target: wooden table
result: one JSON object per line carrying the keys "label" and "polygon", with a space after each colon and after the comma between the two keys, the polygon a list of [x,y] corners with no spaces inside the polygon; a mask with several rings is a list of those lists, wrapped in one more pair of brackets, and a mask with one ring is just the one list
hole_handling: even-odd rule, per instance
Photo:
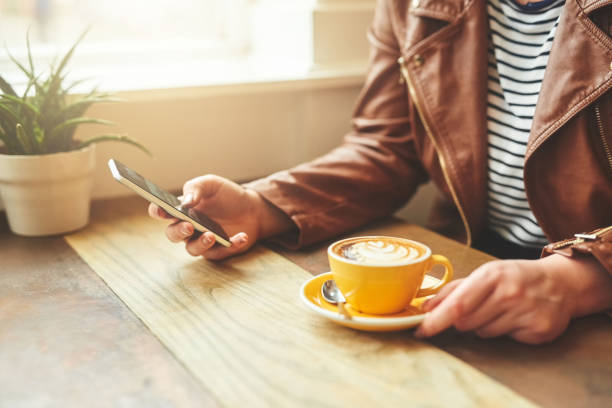
{"label": "wooden table", "polygon": [[[254,404],[239,387],[250,382],[237,382],[234,400],[226,399],[217,391],[226,385],[223,377],[206,382],[193,368],[172,345],[174,340],[161,336],[147,317],[156,312],[145,305],[138,316],[125,305],[139,298],[137,293],[120,299],[62,237],[24,238],[10,234],[4,215],[0,215],[0,407],[85,406],[89,407],[124,406],[150,407],[217,406],[235,405],[237,400],[243,405],[273,405],[264,396]],[[482,340],[471,334],[450,330],[423,343],[413,340],[411,331],[391,333],[362,333],[329,323],[304,308],[296,308],[291,314],[327,334],[331,343],[340,341],[367,351],[358,356],[342,356],[348,364],[360,359],[380,356],[376,364],[394,366],[398,361],[379,361],[388,355],[378,349],[412,347],[420,344],[450,354],[491,379],[535,404],[553,407],[612,407],[612,321],[608,316],[596,315],[574,320],[564,335],[553,343],[541,346],[522,345],[506,338]],[[435,253],[445,254],[454,263],[457,277],[467,276],[475,267],[493,258],[416,226],[389,218],[353,234],[381,234],[413,237],[430,246]],[[163,227],[152,220],[144,220],[145,203],[141,199],[130,198],[98,202],[93,205],[92,220],[97,225],[106,225],[121,221],[124,227],[134,220],[145,222],[162,233]],[[269,248],[314,275],[328,271],[325,249],[328,242],[297,252],[290,252],[268,243]],[[303,391],[304,395],[286,395],[287,400],[302,406],[321,390],[293,374],[314,369],[306,358],[298,367],[284,367],[286,374],[274,380],[290,389]],[[237,299],[218,298],[231,308]],[[277,372],[263,364],[257,360],[262,372]],[[258,253],[268,252],[264,247],[249,256],[257,262]],[[200,260],[195,262],[216,268],[215,264]],[[407,399],[404,406],[423,405],[423,401],[413,404]],[[243,375],[238,364],[233,372],[237,376]],[[359,390],[343,388],[347,396]],[[415,367],[401,366],[397,370],[415,370]],[[328,375],[326,367],[321,365],[321,375]],[[302,389],[294,384],[298,380],[304,383]],[[241,275],[231,277],[240,283]],[[250,334],[235,332],[236,337]],[[205,367],[207,360],[196,362]],[[257,292],[250,299],[257,301]],[[348,378],[353,374],[349,371],[344,374]],[[258,385],[253,381],[255,395]],[[283,387],[276,390],[282,396]]]}

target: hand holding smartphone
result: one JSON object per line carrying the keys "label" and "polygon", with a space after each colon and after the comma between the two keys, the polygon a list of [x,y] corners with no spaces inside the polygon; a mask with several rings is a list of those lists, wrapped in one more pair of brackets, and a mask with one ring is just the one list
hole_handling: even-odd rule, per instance
{"label": "hand holding smartphone", "polygon": [[151,202],[157,205],[173,217],[190,223],[194,226],[194,230],[200,233],[207,232],[211,232],[215,237],[216,242],[226,247],[230,247],[231,243],[229,237],[220,225],[205,215],[197,211],[190,208],[182,208],[180,200],[172,194],[166,191],[118,161],[110,158],[108,165],[112,174],[115,179],[141,196]]}

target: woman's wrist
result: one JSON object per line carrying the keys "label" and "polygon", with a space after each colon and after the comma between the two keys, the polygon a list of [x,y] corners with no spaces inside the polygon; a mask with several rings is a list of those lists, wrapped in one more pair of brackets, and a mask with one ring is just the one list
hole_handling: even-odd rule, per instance
{"label": "woman's wrist", "polygon": [[258,239],[263,239],[288,232],[295,228],[295,225],[287,215],[278,208],[266,200],[256,191],[247,188],[246,190],[254,206],[254,213],[256,214],[258,227]]}
{"label": "woman's wrist", "polygon": [[566,286],[570,299],[566,299],[570,304],[570,312],[572,317],[577,317],[604,311],[612,308],[612,277],[601,265],[597,260],[590,256],[569,258],[562,255],[556,254],[540,260],[553,279],[560,280],[562,284]]}

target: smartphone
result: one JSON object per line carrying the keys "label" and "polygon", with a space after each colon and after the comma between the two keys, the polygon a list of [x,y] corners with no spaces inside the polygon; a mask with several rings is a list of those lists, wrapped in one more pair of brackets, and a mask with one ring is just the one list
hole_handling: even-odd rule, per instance
{"label": "smartphone", "polygon": [[230,247],[231,243],[227,234],[220,225],[205,215],[190,208],[182,208],[180,200],[175,196],[156,185],[133,170],[114,159],[110,159],[108,165],[112,174],[115,179],[135,192],[147,200],[157,205],[173,217],[191,223],[194,227],[194,236],[200,235],[204,232],[211,232],[215,236],[216,242],[226,247]]}

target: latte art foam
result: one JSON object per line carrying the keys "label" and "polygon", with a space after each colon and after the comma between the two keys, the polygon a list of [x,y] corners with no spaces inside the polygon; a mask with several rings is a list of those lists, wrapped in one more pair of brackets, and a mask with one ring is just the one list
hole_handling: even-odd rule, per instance
{"label": "latte art foam", "polygon": [[398,242],[393,240],[362,240],[351,242],[344,245],[339,248],[339,254],[345,258],[361,263],[368,264],[397,264],[416,259],[421,256],[421,252],[416,248],[405,243]]}

